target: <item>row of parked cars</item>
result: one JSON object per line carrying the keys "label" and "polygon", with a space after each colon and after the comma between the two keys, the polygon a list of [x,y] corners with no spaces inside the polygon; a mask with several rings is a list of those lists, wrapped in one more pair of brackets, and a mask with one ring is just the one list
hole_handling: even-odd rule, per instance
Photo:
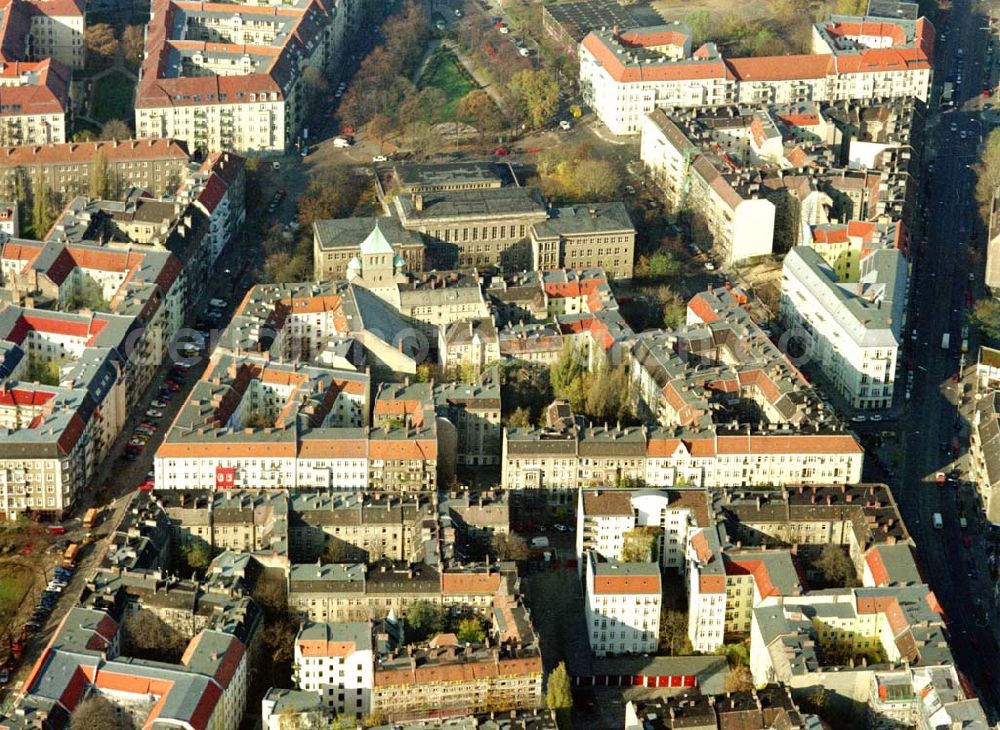
{"label": "row of parked cars", "polygon": [[176,392],[180,391],[186,379],[191,366],[184,363],[177,363],[171,369],[160,390],[156,399],[151,402],[150,407],[145,413],[146,418],[136,427],[125,449],[125,459],[131,462],[136,461],[142,454],[148,441],[155,435],[159,428],[159,420],[163,418],[165,411]]}
{"label": "row of parked cars", "polygon": [[26,633],[31,634],[40,630],[57,603],[63,591],[68,585],[73,573],[71,567],[61,566],[55,569],[52,579],[41,594],[39,602],[24,627]]}

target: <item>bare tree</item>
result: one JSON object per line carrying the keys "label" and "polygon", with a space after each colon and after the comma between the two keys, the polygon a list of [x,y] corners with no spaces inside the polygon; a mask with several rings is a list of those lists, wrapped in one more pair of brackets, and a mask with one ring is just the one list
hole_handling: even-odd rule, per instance
{"label": "bare tree", "polygon": [[92,695],[77,706],[70,718],[70,725],[74,728],[85,728],[97,730],[134,730],[135,726],[128,712],[121,711],[107,699],[99,695]]}

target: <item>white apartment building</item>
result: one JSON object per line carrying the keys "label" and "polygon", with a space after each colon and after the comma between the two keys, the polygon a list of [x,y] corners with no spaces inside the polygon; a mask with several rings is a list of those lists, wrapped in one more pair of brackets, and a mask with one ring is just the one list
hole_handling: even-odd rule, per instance
{"label": "white apartment building", "polygon": [[37,145],[61,144],[67,141],[67,119],[71,73],[69,68],[51,59],[38,62],[6,62],[0,59],[0,91],[5,99],[0,110],[0,146]]}
{"label": "white apartment building", "polygon": [[597,656],[656,652],[659,642],[659,629],[662,595],[660,568],[656,563],[641,563],[599,562],[594,551],[586,554],[586,587],[585,612],[591,651]]}
{"label": "white apartment building", "polygon": [[705,522],[707,515],[706,494],[699,490],[619,490],[580,489],[577,513],[576,549],[581,573],[584,569],[584,557],[589,552],[596,552],[603,558],[621,561],[626,532],[638,527],[650,527],[659,529],[656,552],[661,567],[681,571],[685,569],[685,554],[689,533]]}
{"label": "white apartment building", "polygon": [[784,597],[802,595],[804,590],[790,552],[786,550],[728,550],[723,554],[717,528],[713,526],[693,532],[687,547],[689,598],[689,621],[688,634],[694,650],[709,653],[722,646],[727,636],[750,636],[753,612],[754,607],[780,602]]}
{"label": "white apartment building", "polygon": [[647,451],[645,482],[651,487],[688,486],[705,487],[787,485],[816,482],[853,484],[861,480],[864,451],[852,435],[846,432],[796,434],[788,427],[767,433],[754,434],[717,431],[686,438],[659,432],[650,433]]}
{"label": "white apartment building", "polygon": [[347,35],[357,20],[359,2],[347,0],[329,4],[320,0],[298,0],[290,5],[273,2],[237,3],[230,10],[182,0],[155,0],[147,30],[146,58],[142,68],[136,99],[136,130],[139,137],[170,137],[186,141],[191,149],[281,153],[294,143],[304,120],[308,101],[304,70],[309,66],[322,75],[335,75]]}
{"label": "white apartment building", "polygon": [[661,188],[674,210],[689,204],[700,212],[712,236],[714,245],[727,265],[772,252],[776,209],[773,203],[762,196],[761,186],[735,174],[713,153],[701,150],[701,143],[691,139],[660,109],[640,119],[641,142],[640,156],[645,168]]}
{"label": "white apartment building", "polygon": [[795,246],[786,256],[783,263],[780,310],[787,331],[794,331],[808,344],[810,365],[820,368],[826,380],[856,409],[877,410],[892,406],[898,351],[901,343],[907,281],[907,264],[900,250],[876,250],[860,260],[861,275],[855,283],[841,282],[833,269],[815,249]]}
{"label": "white apartment building", "polygon": [[27,9],[30,19],[30,35],[29,50],[31,58],[38,60],[45,58],[51,58],[73,69],[84,69],[86,48],[84,41],[85,21],[83,0],[15,0],[8,4],[8,11],[23,12]]}
{"label": "white apartment building", "polygon": [[299,689],[317,693],[323,700],[327,708],[338,716],[352,717],[357,721],[371,713],[371,697],[374,684],[374,661],[371,623],[365,622],[323,623],[305,622],[294,642],[294,673]]}
{"label": "white apartment building", "polygon": [[930,88],[934,30],[927,19],[891,21],[835,16],[813,27],[813,54],[725,59],[712,42],[690,52],[690,30],[678,23],[646,28],[592,30],[580,44],[580,87],[585,100],[614,135],[639,134],[643,117],[657,108],[719,106],[727,103],[756,104],[787,104],[800,101],[831,101],[912,96],[927,102]]}

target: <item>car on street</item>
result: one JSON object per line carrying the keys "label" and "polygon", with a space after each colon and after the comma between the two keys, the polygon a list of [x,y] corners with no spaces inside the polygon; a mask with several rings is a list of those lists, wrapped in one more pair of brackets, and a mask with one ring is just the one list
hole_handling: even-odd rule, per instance
{"label": "car on street", "polygon": [[560,128],[565,131],[569,131],[572,127],[572,123],[567,120],[561,120],[559,123]]}
{"label": "car on street", "polygon": [[506,156],[510,154],[510,151],[506,148],[497,148],[494,154],[498,156]]}
{"label": "car on street", "polygon": [[160,419],[163,415],[163,411],[159,410],[151,408],[151,409],[147,410],[145,414],[147,417]]}
{"label": "car on street", "polygon": [[163,409],[167,408],[167,404],[163,402],[158,400],[154,400],[151,404],[154,408],[159,409]]}
{"label": "car on street", "polygon": [[372,161],[374,163],[380,162],[384,162],[388,161],[388,157],[385,155],[381,154],[379,155],[373,156]]}
{"label": "car on street", "polygon": [[218,309],[225,309],[229,304],[224,300],[216,298],[211,298],[208,303],[210,307]]}

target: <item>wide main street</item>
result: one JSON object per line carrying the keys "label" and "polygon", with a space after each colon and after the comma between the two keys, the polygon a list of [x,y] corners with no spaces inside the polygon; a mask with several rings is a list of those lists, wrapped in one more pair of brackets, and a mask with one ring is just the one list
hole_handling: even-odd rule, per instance
{"label": "wide main street", "polygon": [[[969,165],[976,160],[984,131],[978,111],[963,111],[962,102],[969,108],[989,81],[987,68],[988,20],[973,0],[957,0],[946,21],[939,22],[935,69],[935,98],[946,79],[956,84],[956,109],[934,116],[936,104],[932,104],[925,164],[933,164],[933,173],[925,168],[925,216],[914,280],[911,284],[910,315],[905,334],[909,365],[915,372],[913,396],[899,422],[903,462],[893,486],[905,521],[916,543],[919,561],[949,620],[952,647],[960,669],[971,682],[994,721],[1000,708],[996,671],[997,644],[995,637],[996,614],[987,555],[990,548],[985,523],[979,519],[976,496],[970,486],[938,485],[934,476],[955,466],[941,446],[958,436],[966,446],[968,429],[957,412],[965,381],[952,382],[959,369],[963,311],[968,305],[967,289],[975,296],[982,295],[982,265],[971,266],[968,247],[982,244],[983,237],[972,240],[976,230],[975,177]],[[943,333],[950,333],[950,349],[941,348]],[[941,514],[942,526],[935,529],[933,515]],[[969,351],[975,353],[977,342],[971,341]],[[960,526],[964,516],[969,527]]]}

